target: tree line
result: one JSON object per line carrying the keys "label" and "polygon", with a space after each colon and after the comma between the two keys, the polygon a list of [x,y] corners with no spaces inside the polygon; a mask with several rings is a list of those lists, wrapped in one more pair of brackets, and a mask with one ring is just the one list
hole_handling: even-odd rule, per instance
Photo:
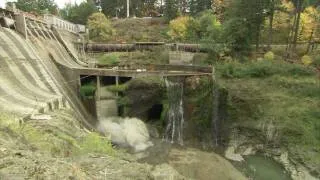
{"label": "tree line", "polygon": [[[175,41],[190,41],[203,43],[215,50],[218,56],[221,49],[227,49],[234,54],[240,53],[245,54],[252,51],[252,43],[258,51],[261,41],[269,46],[274,43],[287,44],[288,58],[295,52],[298,41],[310,42],[307,51],[312,50],[312,43],[319,40],[320,2],[317,0],[130,0],[130,13],[131,17],[159,16],[163,15],[169,23],[169,30],[168,35]],[[100,10],[106,17],[111,18],[116,17],[121,18],[126,17],[126,0],[88,0],[79,4],[67,4],[63,9],[57,10],[57,7],[53,0],[18,0],[16,3],[17,8],[30,12],[45,13],[49,12],[61,16],[65,19],[78,24],[87,24],[90,15]],[[226,46],[212,47],[216,44],[223,44]],[[113,32],[108,29],[103,32]]]}

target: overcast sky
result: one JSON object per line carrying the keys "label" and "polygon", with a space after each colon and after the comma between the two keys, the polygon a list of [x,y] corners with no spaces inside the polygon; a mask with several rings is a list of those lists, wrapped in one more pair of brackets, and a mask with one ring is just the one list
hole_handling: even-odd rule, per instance
{"label": "overcast sky", "polygon": [[82,2],[83,1],[85,0],[54,0],[57,4],[59,7],[59,8],[63,8],[66,3],[72,3],[76,2],[78,4]]}
{"label": "overcast sky", "polygon": [[[66,3],[72,3],[77,2],[75,3],[80,3],[85,0],[54,0],[57,4],[59,7],[59,8],[63,8]],[[16,0],[0,0],[0,7],[4,8],[5,7],[5,3],[7,2],[11,2]]]}
{"label": "overcast sky", "polygon": [[5,0],[0,0],[0,7],[3,8],[5,7]]}

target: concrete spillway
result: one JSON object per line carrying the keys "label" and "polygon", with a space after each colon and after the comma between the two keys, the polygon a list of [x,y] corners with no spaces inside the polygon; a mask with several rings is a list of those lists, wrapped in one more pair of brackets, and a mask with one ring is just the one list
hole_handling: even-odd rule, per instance
{"label": "concrete spillway", "polygon": [[27,44],[25,40],[20,37],[16,32],[6,28],[0,28],[0,74],[1,72],[0,81],[0,109],[3,111],[7,111],[18,114],[26,115],[38,112],[45,112],[51,109],[51,110],[61,108],[62,106],[66,106],[61,91],[53,81],[52,77],[44,69],[43,65]]}
{"label": "concrete spillway", "polygon": [[49,36],[31,36],[26,39],[22,38],[17,32],[7,28],[0,27],[0,112],[9,112],[19,115],[26,116],[38,113],[44,113],[58,109],[71,107],[74,110],[76,118],[85,124],[86,126],[91,127],[91,118],[88,114],[78,98],[74,90],[70,88],[70,84],[77,84],[80,79],[76,79],[71,82],[66,80],[50,57],[50,53],[56,59],[63,64],[69,64],[75,67],[80,65],[75,62],[61,44],[55,39],[53,34]]}

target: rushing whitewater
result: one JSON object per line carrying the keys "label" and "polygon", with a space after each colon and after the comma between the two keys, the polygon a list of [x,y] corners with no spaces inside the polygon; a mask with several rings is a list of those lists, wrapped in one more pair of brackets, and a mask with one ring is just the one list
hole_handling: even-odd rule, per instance
{"label": "rushing whitewater", "polygon": [[148,130],[144,122],[136,118],[125,118],[115,117],[112,117],[108,118],[104,118],[100,120],[97,127],[98,131],[108,136],[110,136],[112,142],[122,147],[130,147],[136,152],[144,151],[145,150],[149,147],[153,145],[150,139]]}

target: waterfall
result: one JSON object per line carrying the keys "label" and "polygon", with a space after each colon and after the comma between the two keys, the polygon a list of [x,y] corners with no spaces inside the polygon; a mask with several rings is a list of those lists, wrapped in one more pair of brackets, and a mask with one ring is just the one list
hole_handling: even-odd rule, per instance
{"label": "waterfall", "polygon": [[167,90],[168,106],[167,116],[168,122],[165,133],[164,137],[166,141],[173,143],[176,142],[181,145],[183,145],[183,138],[184,118],[183,97],[183,87],[184,89],[183,83],[178,79],[175,80],[177,81],[172,81],[167,78],[164,79],[166,86]]}
{"label": "waterfall", "polygon": [[219,129],[218,125],[219,121],[219,89],[216,82],[214,80],[213,87],[213,91],[212,89],[213,97],[213,101],[212,99],[213,106],[212,119],[212,123],[213,139],[214,142],[212,143],[216,146],[220,145],[219,144],[218,140],[219,136]]}
{"label": "waterfall", "polygon": [[211,121],[212,128],[213,134],[212,132],[213,138],[213,144],[214,146],[218,146],[219,144],[219,104],[220,94],[218,85],[217,81],[215,77],[215,70],[213,67],[212,73],[213,71],[212,76],[213,84],[212,91],[213,95],[212,93],[213,100],[212,98],[212,123]]}

